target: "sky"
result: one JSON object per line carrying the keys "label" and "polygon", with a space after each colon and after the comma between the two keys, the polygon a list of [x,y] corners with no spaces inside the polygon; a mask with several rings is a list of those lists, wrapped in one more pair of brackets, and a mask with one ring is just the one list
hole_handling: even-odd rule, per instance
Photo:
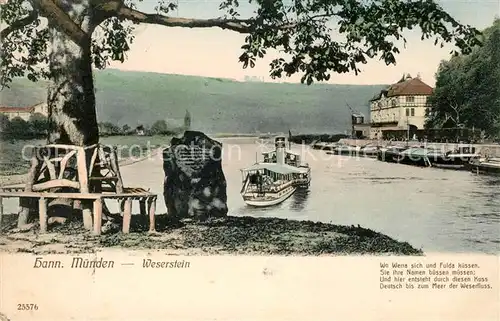
{"label": "sky", "polygon": [[[290,82],[300,82],[300,75],[273,81],[269,76],[269,63],[273,57],[266,57],[258,61],[254,68],[243,69],[238,60],[245,35],[216,28],[203,29],[175,28],[144,24],[136,27],[134,41],[128,54],[128,58],[124,63],[113,62],[110,67],[115,69],[204,76],[236,79],[241,81],[248,77],[256,77],[267,82],[283,81]],[[435,84],[435,73],[441,60],[450,58],[451,45],[443,48],[434,45],[433,39],[421,41],[418,32],[405,32],[408,43],[406,48],[400,48],[401,52],[396,58],[398,64],[389,66],[377,59],[370,60],[367,64],[361,66],[362,72],[356,76],[354,72],[343,74],[333,74],[328,83],[345,84],[389,84],[399,80],[404,73],[409,73],[413,76],[419,75],[423,81],[432,86]],[[500,16],[500,0],[437,0],[443,8],[461,23],[471,25],[479,29],[484,29],[492,24],[495,16]],[[191,18],[213,18],[223,15],[218,9],[219,0],[178,0],[179,9],[170,15]],[[153,13],[158,0],[145,0],[138,6],[141,11]],[[249,12],[252,8],[248,5],[242,7],[243,12]]]}

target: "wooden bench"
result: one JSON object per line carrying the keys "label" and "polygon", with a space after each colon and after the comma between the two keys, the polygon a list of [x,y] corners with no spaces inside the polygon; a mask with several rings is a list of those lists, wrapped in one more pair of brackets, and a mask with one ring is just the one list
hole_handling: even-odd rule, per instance
{"label": "wooden bench", "polygon": [[40,222],[40,228],[43,233],[47,230],[47,199],[67,199],[76,203],[82,210],[84,225],[87,229],[93,229],[96,234],[100,234],[103,211],[109,213],[104,202],[106,199],[119,201],[123,217],[123,232],[128,234],[130,226],[132,201],[138,200],[140,204],[141,214],[146,214],[147,205],[150,217],[150,231],[154,231],[154,219],[157,195],[142,188],[124,188],[117,157],[116,147],[99,144],[87,146],[80,146],[54,144],[34,147],[31,159],[31,165],[25,187],[0,187],[0,225],[3,212],[3,206],[1,198],[19,198],[20,209],[18,219],[18,226],[25,225],[32,204],[26,200],[38,199]]}
{"label": "wooden bench", "polygon": [[3,212],[3,198],[27,198],[38,199],[38,206],[40,226],[40,232],[46,232],[48,219],[47,212],[47,199],[61,199],[82,200],[93,201],[93,206],[92,215],[88,216],[84,211],[83,213],[84,225],[88,225],[93,226],[93,232],[98,235],[102,233],[101,232],[103,201],[107,199],[116,200],[124,204],[122,212],[123,218],[122,233],[129,233],[132,211],[132,201],[137,200],[140,204],[140,214],[144,215],[149,213],[149,232],[155,232],[155,215],[157,195],[141,188],[124,188],[124,193],[62,193],[40,192],[30,192],[22,191],[22,188],[14,187],[9,187],[5,188],[0,188],[0,227],[2,222]]}

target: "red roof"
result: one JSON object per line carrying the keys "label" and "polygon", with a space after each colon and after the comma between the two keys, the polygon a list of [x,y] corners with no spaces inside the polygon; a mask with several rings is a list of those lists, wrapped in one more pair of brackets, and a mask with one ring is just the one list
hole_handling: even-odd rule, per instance
{"label": "red roof", "polygon": [[6,113],[23,112],[30,113],[35,108],[33,107],[2,107],[4,106],[0,107],[0,112],[2,113]]}
{"label": "red roof", "polygon": [[396,83],[383,90],[375,96],[373,97],[371,101],[380,99],[382,95],[389,97],[398,96],[431,95],[433,91],[433,88],[426,84],[419,78],[412,78],[409,74],[404,76]]}
{"label": "red roof", "polygon": [[423,82],[418,78],[408,78],[405,80],[397,83],[390,86],[387,90],[388,91],[387,95],[388,97],[395,96],[418,95],[431,95],[433,91],[433,88]]}

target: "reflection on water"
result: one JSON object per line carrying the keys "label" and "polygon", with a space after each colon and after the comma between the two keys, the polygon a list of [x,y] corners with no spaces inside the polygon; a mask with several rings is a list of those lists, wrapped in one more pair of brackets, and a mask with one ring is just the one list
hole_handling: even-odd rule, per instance
{"label": "reflection on water", "polygon": [[[274,207],[256,209],[248,206],[243,201],[239,193],[241,186],[241,177],[239,170],[255,162],[255,153],[260,151],[259,146],[253,142],[245,144],[240,142],[237,149],[232,145],[231,150],[239,150],[239,158],[225,153],[223,161],[224,170],[228,181],[228,204],[231,215],[271,216],[275,217],[319,221],[347,225],[360,225],[386,234],[399,240],[405,241],[428,252],[438,251],[500,253],[500,177],[479,176],[470,172],[418,167],[380,162],[374,159],[329,155],[322,151],[309,149],[304,150],[296,144],[292,149],[304,155],[311,167],[312,179],[310,189],[306,191],[297,190],[289,199]],[[234,144],[225,142],[224,148]]]}
{"label": "reflection on water", "polygon": [[307,202],[310,191],[306,189],[299,188],[296,191],[292,196],[291,199],[290,210],[295,211],[301,211],[305,209],[307,205]]}

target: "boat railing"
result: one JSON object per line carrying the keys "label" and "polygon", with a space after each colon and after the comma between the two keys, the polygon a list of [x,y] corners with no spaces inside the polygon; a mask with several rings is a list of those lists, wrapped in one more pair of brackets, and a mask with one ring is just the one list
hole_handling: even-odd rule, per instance
{"label": "boat railing", "polygon": [[[289,181],[285,183],[279,182],[281,181],[277,181],[272,185],[263,186],[262,192],[276,192],[286,188],[292,185],[293,185],[294,181]],[[249,192],[254,192],[261,191],[260,187],[254,186],[250,186],[245,190]]]}
{"label": "boat railing", "polygon": [[295,181],[295,184],[299,184],[300,185],[309,183],[309,179],[305,178],[303,179],[299,179]]}
{"label": "boat railing", "polygon": [[248,185],[250,180],[250,175],[247,175],[245,180],[243,184],[243,186],[240,192],[240,193],[244,193],[247,188]]}

